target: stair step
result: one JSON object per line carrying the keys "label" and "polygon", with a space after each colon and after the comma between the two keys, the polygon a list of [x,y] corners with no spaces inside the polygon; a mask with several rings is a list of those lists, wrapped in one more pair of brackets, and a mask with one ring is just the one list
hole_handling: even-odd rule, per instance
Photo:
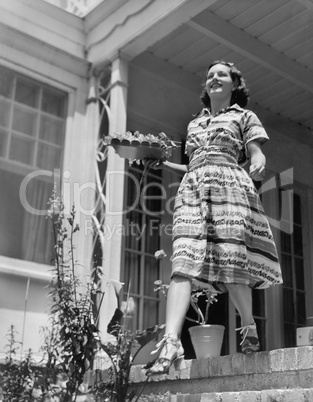
{"label": "stair step", "polygon": [[[172,366],[168,375],[153,376],[148,382],[142,366],[132,366],[131,377],[132,387],[137,388],[145,383],[144,390],[144,395],[171,395],[170,402],[183,402],[187,401],[196,402],[226,401],[237,402],[281,402],[313,402],[312,382],[313,374],[313,346],[304,346],[302,347],[280,349],[267,352],[259,352],[248,355],[238,354],[185,361],[180,371],[175,371]],[[250,400],[245,397],[250,392],[250,398],[256,398]],[[190,399],[182,399],[185,394]],[[298,392],[297,399],[293,396]],[[162,401],[167,399],[154,399]]]}
{"label": "stair step", "polygon": [[307,389],[301,389],[297,388],[295,389],[272,389],[260,391],[225,392],[219,393],[187,394],[181,394],[171,395],[167,393],[163,395],[148,395],[142,396],[139,400],[139,402],[194,402],[313,402],[313,388]]}

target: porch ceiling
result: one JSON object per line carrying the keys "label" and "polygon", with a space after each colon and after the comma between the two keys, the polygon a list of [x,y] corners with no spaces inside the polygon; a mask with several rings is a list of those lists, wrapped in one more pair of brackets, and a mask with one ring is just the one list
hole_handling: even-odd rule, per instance
{"label": "porch ceiling", "polygon": [[223,59],[234,62],[243,73],[247,81],[254,102],[269,110],[313,131],[313,0],[218,0],[210,3],[207,8],[146,49],[145,53],[136,57],[138,63],[149,58],[159,63],[167,63],[173,70],[174,66],[183,74],[198,82],[202,80],[207,67],[210,62],[217,59]]}

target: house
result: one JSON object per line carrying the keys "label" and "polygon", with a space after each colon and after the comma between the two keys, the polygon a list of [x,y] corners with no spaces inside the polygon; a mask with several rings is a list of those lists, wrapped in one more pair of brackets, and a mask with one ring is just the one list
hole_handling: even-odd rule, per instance
{"label": "house", "polygon": [[[94,8],[78,16],[43,0],[11,0],[0,2],[0,103],[0,170],[1,195],[0,200],[0,352],[4,353],[8,328],[14,324],[24,348],[37,351],[41,342],[39,328],[47,323],[47,285],[51,276],[49,269],[52,247],[51,229],[46,218],[47,203],[55,186],[63,196],[67,212],[75,204],[80,230],[77,235],[75,257],[79,263],[80,274],[88,274],[93,264],[95,234],[93,217],[99,212],[97,177],[104,183],[105,218],[100,227],[104,239],[103,262],[105,299],[101,308],[100,329],[105,335],[108,320],[115,307],[111,289],[105,284],[108,279],[122,280],[136,303],[133,327],[142,328],[165,321],[165,301],[153,289],[155,280],[169,281],[170,258],[158,262],[154,257],[155,251],[161,249],[171,256],[171,228],[173,201],[181,176],[165,170],[149,173],[141,184],[142,168],[121,158],[110,147],[103,162],[101,136],[114,132],[136,131],[154,134],[164,131],[172,140],[184,142],[188,121],[202,108],[199,97],[206,69],[212,60],[221,59],[234,62],[246,78],[251,95],[249,106],[260,118],[271,139],[263,146],[267,159],[267,174],[260,191],[265,209],[271,223],[279,252],[285,285],[254,293],[254,312],[264,350],[296,346],[296,328],[308,325],[313,316],[313,214],[311,206],[313,199],[313,121],[312,117],[313,97],[313,3],[309,0],[196,0],[111,0],[94,2]],[[212,320],[226,325],[223,354],[235,353],[238,346],[235,330],[239,317],[225,294],[214,308]],[[173,161],[182,161],[185,157],[182,151],[174,150]],[[66,7],[67,1],[57,4]],[[110,115],[105,114],[109,104]]]}

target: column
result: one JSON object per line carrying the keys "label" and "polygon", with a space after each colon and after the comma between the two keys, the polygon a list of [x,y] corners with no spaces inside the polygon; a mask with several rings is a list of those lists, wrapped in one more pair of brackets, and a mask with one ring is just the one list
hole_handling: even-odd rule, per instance
{"label": "column", "polygon": [[[99,327],[102,340],[106,338],[106,327],[112,316],[117,305],[114,291],[112,287],[107,285],[107,281],[110,279],[120,280],[121,274],[122,255],[121,254],[123,243],[124,194],[125,190],[125,159],[120,158],[115,152],[113,148],[109,147],[107,160],[106,183],[105,191],[106,201],[104,231],[104,252],[103,256],[104,260],[103,266],[104,274],[102,284],[102,289],[105,293],[100,315]],[[112,62],[111,79],[110,106],[112,119],[110,123],[110,133],[117,132],[123,133],[126,131],[127,111],[128,63],[119,56]]]}

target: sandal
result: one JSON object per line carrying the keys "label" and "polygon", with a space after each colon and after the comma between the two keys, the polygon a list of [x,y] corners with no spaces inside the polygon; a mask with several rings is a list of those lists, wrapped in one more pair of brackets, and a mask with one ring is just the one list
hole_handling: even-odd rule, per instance
{"label": "sandal", "polygon": [[162,347],[163,356],[156,359],[151,367],[146,371],[146,375],[149,376],[163,374],[168,374],[170,368],[173,363],[176,370],[180,369],[182,361],[184,357],[184,350],[180,340],[177,340],[172,337],[170,333],[163,336],[161,341],[156,345],[157,349],[151,352],[151,354],[156,354]]}
{"label": "sandal", "polygon": [[240,344],[242,353],[246,354],[258,352],[260,349],[260,345],[257,332],[256,325],[255,323],[249,325],[241,327],[236,329],[236,331],[240,330],[240,334],[242,335],[242,340]]}

